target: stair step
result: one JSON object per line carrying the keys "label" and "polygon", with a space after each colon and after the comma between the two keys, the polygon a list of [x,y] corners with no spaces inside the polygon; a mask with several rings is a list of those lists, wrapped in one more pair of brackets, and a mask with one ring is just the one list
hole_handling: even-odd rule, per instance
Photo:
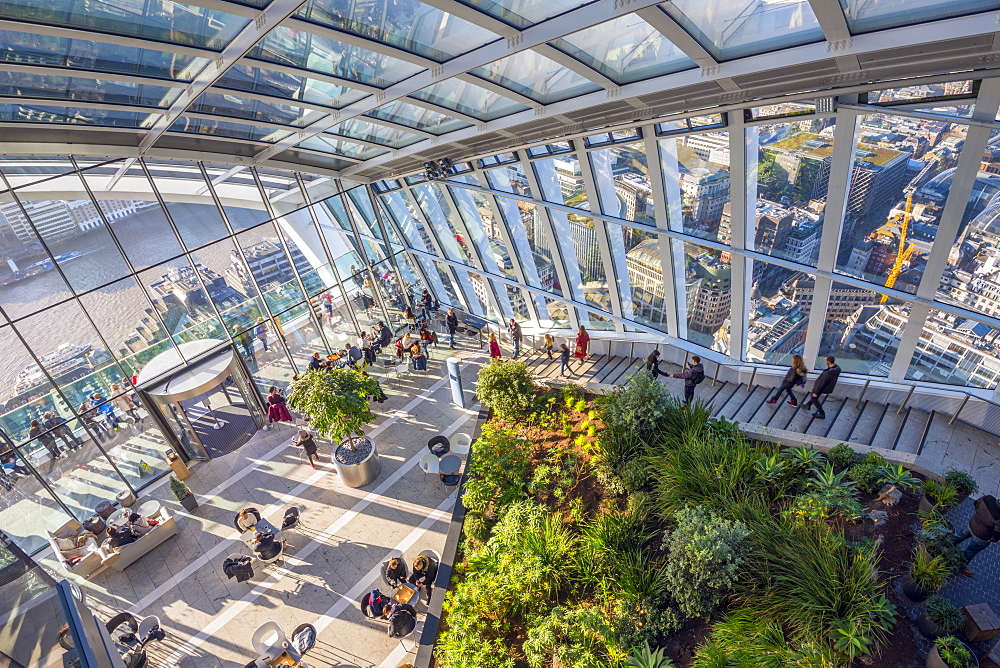
{"label": "stair step", "polygon": [[905,408],[901,414],[898,405],[887,404],[887,409],[884,413],[872,436],[867,442],[874,447],[892,449],[895,442],[898,430],[903,425],[904,417],[906,413]]}

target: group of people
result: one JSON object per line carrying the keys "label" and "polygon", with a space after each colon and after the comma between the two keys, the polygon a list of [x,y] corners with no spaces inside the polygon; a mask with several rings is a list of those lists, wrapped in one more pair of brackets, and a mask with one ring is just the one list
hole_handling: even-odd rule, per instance
{"label": "group of people", "polygon": [[[588,356],[590,337],[585,327],[581,325],[574,340],[575,348],[571,351],[568,343],[561,343],[558,351],[555,351],[555,341],[551,334],[547,333],[543,335],[542,352],[546,353],[548,359],[554,359],[554,353],[558,354],[560,362],[560,375],[574,375],[569,366],[572,358],[583,360]],[[513,359],[519,358],[520,348],[523,337],[521,326],[516,320],[511,319],[507,329],[509,338],[513,347]],[[491,359],[498,359],[502,357],[502,352],[496,333],[489,333],[489,354]]]}

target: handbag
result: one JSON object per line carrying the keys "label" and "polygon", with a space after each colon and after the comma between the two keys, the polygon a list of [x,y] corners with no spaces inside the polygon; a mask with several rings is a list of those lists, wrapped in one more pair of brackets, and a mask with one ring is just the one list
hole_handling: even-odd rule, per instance
{"label": "handbag", "polygon": [[574,353],[574,357],[582,359],[586,356],[582,346],[577,345]]}

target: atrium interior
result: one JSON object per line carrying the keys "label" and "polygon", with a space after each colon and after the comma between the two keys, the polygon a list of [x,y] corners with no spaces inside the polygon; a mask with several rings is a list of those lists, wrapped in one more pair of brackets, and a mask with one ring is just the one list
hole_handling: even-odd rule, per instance
{"label": "atrium interior", "polygon": [[[622,383],[654,347],[681,369],[694,354],[705,360],[713,391],[697,395],[732,419],[769,428],[889,450],[930,476],[958,467],[995,495],[1000,471],[1000,0],[0,0],[0,464],[0,574],[34,558],[50,575],[17,571],[44,600],[64,577],[85,591],[91,609],[104,621],[123,611],[157,615],[176,642],[150,653],[150,666],[244,665],[251,627],[279,617],[287,632],[314,617],[323,654],[307,665],[388,666],[414,660],[421,642],[391,644],[349,605],[371,588],[368,571],[399,546],[446,548],[457,490],[419,471],[428,437],[473,431],[478,405],[471,379],[484,362],[490,332],[505,340],[512,321],[535,350],[547,334],[571,345],[582,326],[604,360],[579,378],[604,386]],[[315,472],[289,443],[303,423],[270,425],[268,395],[310,371],[312,356],[336,353],[385,322],[402,337],[425,292],[434,303],[436,336],[447,343],[444,311],[457,311],[470,335],[431,354],[425,371],[378,358],[372,368],[389,397],[376,411],[383,471],[368,497],[344,486],[328,458]],[[58,552],[57,533],[92,518],[103,501],[124,509],[132,498],[177,506],[178,537],[123,571],[111,563],[83,577]],[[312,520],[289,562],[246,586],[218,577],[226,548],[241,544],[230,517],[247,504],[273,509],[297,500]],[[760,418],[765,397],[798,354],[814,376],[836,357],[844,406],[824,425]],[[57,665],[52,636],[26,650],[0,631],[0,656],[18,665]],[[186,517],[169,493],[174,464],[189,468],[205,511]],[[448,393],[447,351],[467,368],[461,406]],[[338,548],[315,573],[294,572],[326,540]],[[175,389],[229,354],[217,383]]]}

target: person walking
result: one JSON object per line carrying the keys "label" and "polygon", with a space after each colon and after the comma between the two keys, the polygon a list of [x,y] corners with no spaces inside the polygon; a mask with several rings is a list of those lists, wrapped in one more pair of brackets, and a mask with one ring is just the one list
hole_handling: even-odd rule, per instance
{"label": "person walking", "polygon": [[500,359],[502,356],[501,350],[495,334],[490,332],[489,337],[489,355],[491,359]]}
{"label": "person walking", "polygon": [[780,398],[782,393],[787,393],[789,400],[786,404],[794,408],[798,406],[798,402],[796,396],[791,389],[797,385],[804,386],[808,370],[801,355],[793,355],[791,366],[785,375],[782,382],[777,388],[773,396],[766,401],[767,404],[776,404]]}
{"label": "person walking", "polygon": [[112,394],[114,395],[111,401],[118,410],[132,418],[134,423],[139,421],[139,417],[136,405],[129,395],[124,393],[120,384],[114,383],[112,386]]}
{"label": "person walking", "polygon": [[295,446],[303,448],[312,468],[316,468],[315,462],[320,459],[315,441],[312,435],[306,430],[300,429],[292,443]]}
{"label": "person walking", "polygon": [[43,416],[43,428],[52,433],[54,438],[59,438],[70,451],[74,451],[83,446],[81,441],[75,436],[64,418],[51,412],[46,412]]}
{"label": "person walking", "polygon": [[834,391],[842,369],[837,364],[834,356],[826,356],[827,368],[822,371],[815,381],[811,392],[807,402],[800,406],[804,409],[811,406],[816,409],[812,414],[813,419],[825,419],[825,413],[820,399],[822,395],[829,395]]}
{"label": "person walking", "polygon": [[43,431],[43,427],[37,419],[30,422],[28,435],[30,439],[37,439],[45,448],[49,452],[53,459],[60,459],[62,455],[51,432]]}
{"label": "person walking", "polygon": [[547,358],[551,360],[553,357],[554,340],[550,333],[545,333],[543,336],[543,345],[542,350],[547,353]]}
{"label": "person walking", "polygon": [[[954,544],[959,545],[967,540],[970,541],[963,550],[968,565],[980,552],[988,547],[991,543],[1000,542],[1000,505],[995,497],[990,494],[977,499],[974,503],[975,510],[966,527],[954,538]],[[974,572],[967,567],[959,572],[966,576],[973,576]]]}
{"label": "person walking", "polygon": [[234,326],[233,329],[234,334],[233,337],[236,342],[243,350],[244,357],[248,360],[255,362],[255,357],[253,344],[249,332],[245,329],[243,329],[238,326]]}
{"label": "person walking", "polygon": [[449,342],[450,348],[455,348],[455,335],[457,331],[459,323],[457,316],[452,308],[447,311],[445,319],[445,323],[449,336]]}
{"label": "person walking", "polygon": [[691,357],[688,363],[689,368],[687,371],[677,374],[672,374],[670,377],[684,379],[684,400],[685,404],[690,404],[694,397],[696,387],[705,379],[704,367],[700,357],[696,355]]}
{"label": "person walking", "polygon": [[587,357],[588,353],[590,337],[587,331],[583,325],[581,325],[575,340],[576,348],[574,354],[575,357],[582,360]]}
{"label": "person walking", "polygon": [[273,386],[269,388],[269,394],[267,398],[268,408],[268,417],[269,423],[268,427],[273,429],[273,422],[290,422],[294,421],[287,408],[285,398],[277,387]]}
{"label": "person walking", "polygon": [[105,439],[110,437],[110,432],[104,419],[97,419],[98,412],[96,411],[88,398],[80,406],[78,412],[85,427],[89,427],[99,442],[104,443]]}
{"label": "person walking", "polygon": [[265,352],[269,351],[268,350],[267,336],[268,332],[267,325],[262,317],[258,317],[255,329],[255,335],[262,343]]}
{"label": "person walking", "polygon": [[515,359],[519,357],[522,334],[521,326],[517,322],[516,320],[512,318],[508,327],[508,332],[514,349],[513,356]]}
{"label": "person walking", "polygon": [[654,349],[647,358],[645,367],[646,371],[650,373],[654,379],[663,373],[659,369],[660,357],[660,353],[658,349]]}
{"label": "person walking", "polygon": [[[569,367],[570,355],[570,351],[568,346],[565,342],[560,345],[559,359],[560,357],[560,375],[563,376]],[[571,371],[568,375],[572,375]]]}

